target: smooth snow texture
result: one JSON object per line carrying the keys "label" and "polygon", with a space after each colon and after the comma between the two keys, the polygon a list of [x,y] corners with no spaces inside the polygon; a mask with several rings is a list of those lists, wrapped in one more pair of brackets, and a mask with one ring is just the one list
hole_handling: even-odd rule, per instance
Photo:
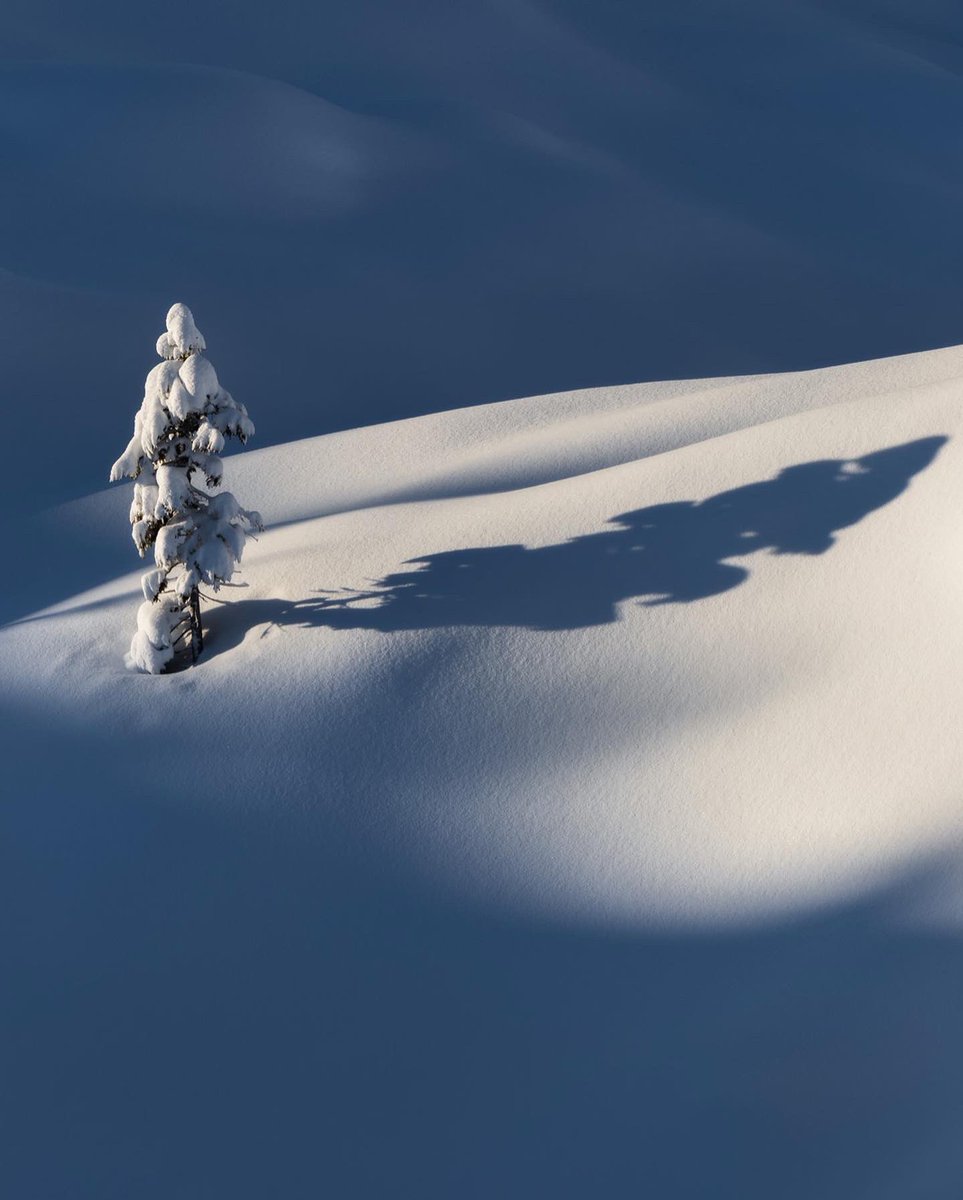
{"label": "smooth snow texture", "polygon": [[130,489],[120,486],[4,528],[7,560],[36,564],[0,597],[14,622],[0,627],[0,718],[5,1064],[11,1097],[1,1169],[9,1194],[90,1198],[391,1196],[413,1192],[426,1200],[643,1195],[757,1200],[954,1199],[963,1173],[956,1116],[963,1057],[957,1010],[963,975],[959,945],[963,554],[960,348],[806,374],[657,384],[543,396],[310,439],[230,459],[231,485],[276,522],[246,553],[242,589],[205,608],[206,648],[197,668],[159,677],[126,673],[121,658],[141,595],[125,521]]}
{"label": "smooth snow texture", "polygon": [[[953,724],[963,698],[960,670],[963,528],[958,520],[960,349],[804,374],[587,391],[434,416],[261,451],[235,463],[239,488],[279,519],[246,560],[247,591],[206,611],[208,649],[196,670],[158,680],[126,678],[119,665],[124,628],[133,613],[134,580],[126,576],[3,630],[4,696],[35,709],[45,726],[66,722],[114,745],[109,771],[138,774],[138,755],[113,739],[131,723],[156,726],[202,713],[212,737],[258,726],[261,745],[237,744],[225,758],[182,750],[199,803],[267,810],[308,837],[346,837],[482,904],[571,920],[639,925],[764,919],[859,894],[963,833],[957,797],[963,752]],[[92,500],[77,510],[102,521],[105,506]]]}
{"label": "smooth snow texture", "polygon": [[43,477],[11,462],[0,476],[2,511],[73,498],[99,487],[99,458],[116,425],[107,397],[137,399],[143,331],[174,295],[189,296],[230,380],[241,380],[264,446],[382,421],[524,395],[617,382],[796,369],[954,344],[963,325],[960,126],[963,121],[963,10],[959,5],[877,0],[747,0],[725,6],[711,0],[512,0],[458,6],[431,0],[356,0],[351,4],[237,4],[226,21],[221,3],[194,0],[187,28],[161,33],[152,13],[111,0],[81,6],[9,0],[0,39],[0,150],[9,182],[0,195],[0,340],[6,396],[61,421],[82,403],[86,419],[47,450]]}

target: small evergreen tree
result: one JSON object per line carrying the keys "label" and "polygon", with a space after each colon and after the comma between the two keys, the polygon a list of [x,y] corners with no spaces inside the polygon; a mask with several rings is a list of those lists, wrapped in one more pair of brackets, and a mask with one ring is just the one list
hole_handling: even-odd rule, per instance
{"label": "small evergreen tree", "polygon": [[153,545],[156,568],[145,573],[141,581],[145,599],[139,610],[129,657],[130,665],[150,673],[159,673],[169,664],[181,642],[189,641],[193,662],[203,647],[198,586],[203,582],[215,590],[229,582],[240,559],[249,529],[262,529],[260,515],[241,508],[230,492],[213,495],[199,486],[201,480],[212,491],[221,483],[222,465],[218,456],[227,437],[237,437],[243,444],[255,431],[245,408],[220,386],[212,364],[203,356],[206,345],[187,306],[178,302],[167,314],[166,330],[157,341],[157,351],[163,360],[146,377],[144,399],[135,418],[133,438],[110,472],[111,482],[128,477],[136,480],[130,514],[133,540],[142,558]]}

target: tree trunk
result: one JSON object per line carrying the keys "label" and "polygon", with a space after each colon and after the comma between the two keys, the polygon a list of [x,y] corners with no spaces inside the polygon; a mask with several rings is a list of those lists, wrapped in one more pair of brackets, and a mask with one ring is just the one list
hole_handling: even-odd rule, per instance
{"label": "tree trunk", "polygon": [[199,654],[203,651],[203,636],[201,620],[199,589],[195,587],[191,593],[189,606],[190,610],[191,643],[192,663],[196,663]]}

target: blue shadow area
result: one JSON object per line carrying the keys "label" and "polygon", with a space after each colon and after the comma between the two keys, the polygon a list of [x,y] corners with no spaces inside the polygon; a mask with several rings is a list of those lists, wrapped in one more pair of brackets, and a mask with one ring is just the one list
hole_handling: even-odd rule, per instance
{"label": "blue shadow area", "polygon": [[[99,762],[96,785],[68,784],[41,740],[29,778],[18,779],[0,814],[2,1112],[0,1178],[5,1196],[90,1200],[237,1200],[395,1197],[418,1200],[651,1195],[679,1200],[852,1200],[853,1196],[898,1195],[954,1200],[963,1184],[957,1117],[963,1106],[963,949],[958,938],[899,927],[889,917],[939,878],[937,864],[885,894],[758,930],[695,933],[609,932],[486,916],[412,884],[329,836],[316,842],[234,811],[229,828],[199,810],[137,796],[111,771],[106,747],[57,735],[62,761]],[[9,712],[3,726],[28,748],[38,734]]]}
{"label": "blue shadow area", "polygon": [[191,37],[158,59],[155,22],[122,0],[71,6],[60,0],[10,0],[0,39],[4,187],[0,203],[0,305],[1,409],[32,412],[70,436],[44,438],[43,463],[9,461],[0,481],[5,513],[95,490],[128,431],[166,310],[176,298],[191,304],[225,385],[250,408],[261,446],[357,425],[525,395],[619,382],[798,369],[955,343],[963,326],[963,243],[957,209],[963,174],[955,139],[963,117],[963,14],[944,4],[933,25],[948,71],[928,63],[913,32],[869,5],[849,24],[820,8],[747,0],[724,11],[708,0],[649,0],[643,5],[577,0],[451,6],[432,0],[357,0],[351,5],[280,0],[269,23],[250,1],[235,5],[230,23],[212,0],[192,4]]}

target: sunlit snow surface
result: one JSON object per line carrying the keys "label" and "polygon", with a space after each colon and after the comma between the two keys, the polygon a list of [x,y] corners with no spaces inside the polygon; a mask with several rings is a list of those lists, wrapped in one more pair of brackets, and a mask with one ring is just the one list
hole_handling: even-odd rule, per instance
{"label": "sunlit snow surface", "polygon": [[[604,1154],[611,1188],[658,1177],[662,1195],[768,1195],[796,1155],[808,1165],[788,1197],[871,1195],[883,1167],[914,1189],[922,1146],[938,1187],[959,1177],[955,1133],[933,1148],[929,1125],[954,1104],[963,1050],[943,1009],[957,997],[961,745],[960,415],[963,351],[955,349],[804,374],[598,389],[439,414],[245,453],[227,461],[227,486],[270,521],[245,558],[244,589],[207,608],[206,649],[198,667],[158,678],[128,673],[122,664],[139,596],[123,486],[10,527],[9,555],[37,546],[57,569],[8,595],[0,649],[13,1065],[17,1088],[15,1181],[41,1180],[38,1194],[259,1195],[282,1179],[284,1194],[387,1194],[398,1166],[421,1179],[418,1195],[584,1195]],[[36,1138],[52,1127],[67,1147],[40,1167]],[[369,1137],[392,1149],[388,1158],[366,1156]],[[931,1099],[921,1113],[917,1081],[925,1075]],[[755,1155],[761,1121],[769,1150]]]}
{"label": "sunlit snow surface", "polygon": [[[957,836],[963,744],[952,734],[963,687],[958,667],[959,541],[956,507],[960,352],[953,351],[802,375],[589,391],[436,416],[269,449],[231,461],[231,487],[276,519],[246,560],[245,589],[208,608],[208,650],[197,669],[159,681],[124,673],[122,647],[133,620],[135,583],[130,575],[4,628],[4,694],[22,715],[33,710],[41,743],[63,722],[100,751],[94,793],[136,777],[139,795],[176,793],[224,813],[241,807],[267,810],[299,838],[352,837],[416,874],[500,908],[636,926],[765,918],[858,894]],[[124,542],[111,497],[67,507],[64,528],[89,509],[87,535]],[[14,746],[7,772],[29,789],[32,740],[25,763]]]}
{"label": "sunlit snow surface", "polygon": [[[960,703],[962,351],[951,349],[808,374],[770,374],[957,344],[963,324],[961,186],[963,7],[903,1],[518,0],[241,4],[152,11],[122,0],[8,0],[0,33],[0,356],[7,443],[0,480],[0,1195],[35,1200],[211,1200],[649,1196],[667,1200],[957,1200],[963,1192],[963,991]],[[124,671],[142,567],[128,538],[128,488],[100,491],[138,401],[158,322],[176,297],[194,307],[226,385],[258,418],[258,448],[225,461],[225,486],[269,521],[227,606],[206,605],[207,648],[197,668],[154,680]]]}

